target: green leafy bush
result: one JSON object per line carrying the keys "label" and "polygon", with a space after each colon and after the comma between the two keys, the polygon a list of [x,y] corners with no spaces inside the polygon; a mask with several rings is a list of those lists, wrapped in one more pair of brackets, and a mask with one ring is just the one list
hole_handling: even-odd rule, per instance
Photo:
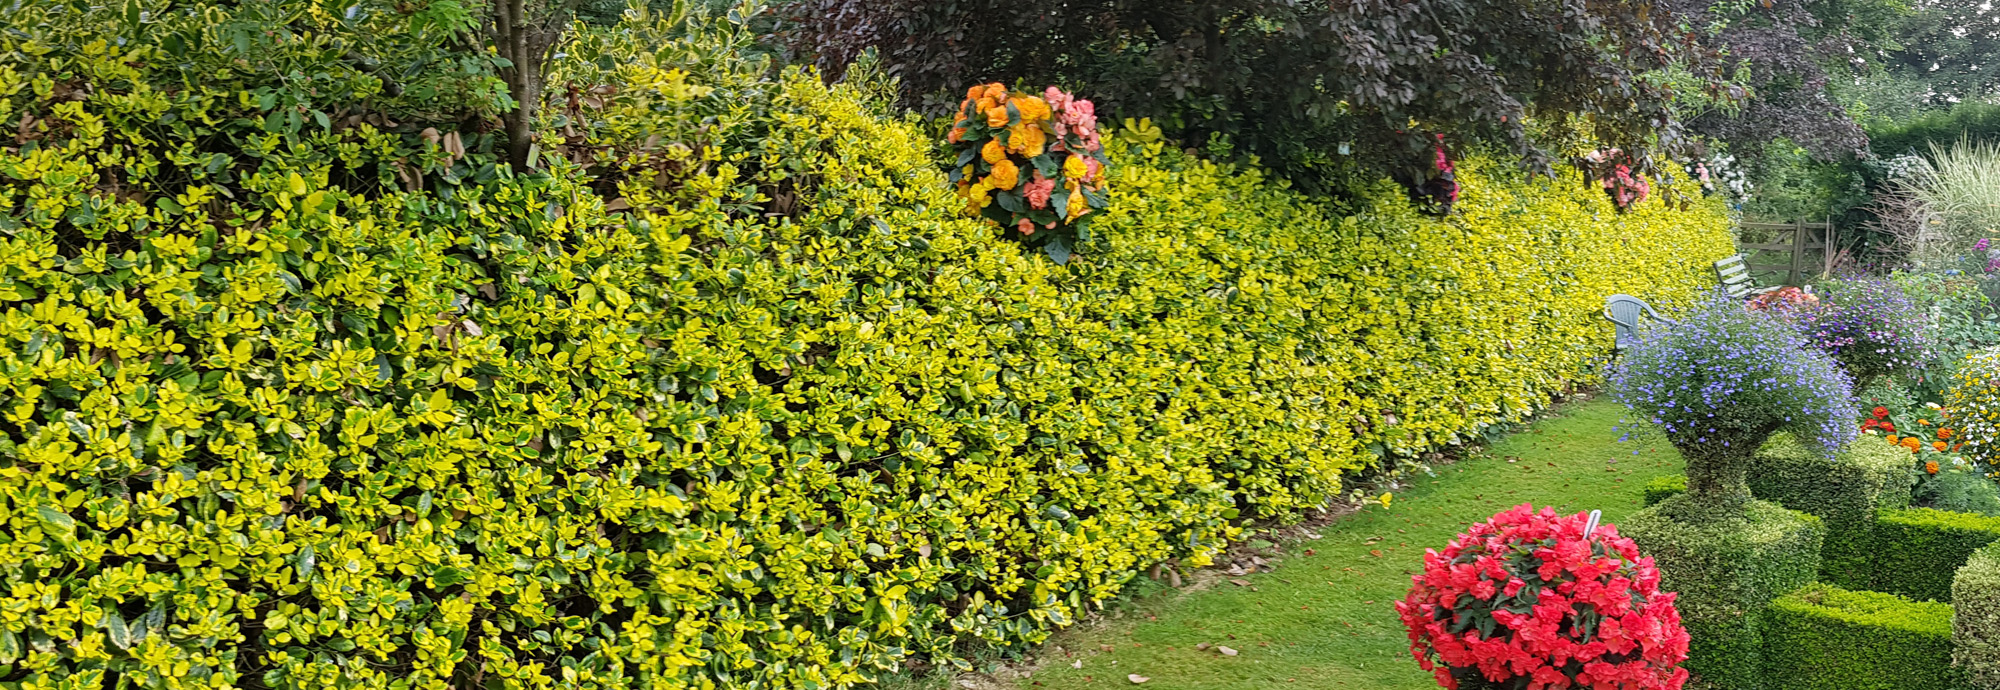
{"label": "green leafy bush", "polygon": [[1979,468],[1959,459],[1950,463],[1941,463],[1937,474],[1933,475],[1921,470],[1911,470],[1917,482],[1912,488],[1912,505],[1933,508],[1944,511],[2000,516],[2000,487]]}
{"label": "green leafy bush", "polygon": [[1652,479],[1644,487],[1643,503],[1647,506],[1652,506],[1673,496],[1685,493],[1687,486],[1687,480],[1685,475],[1676,474],[1659,476]]}
{"label": "green leafy bush", "polygon": [[1992,690],[2000,687],[2000,546],[1990,545],[1975,552],[1957,572],[1952,583],[1954,664],[1967,673],[1972,687],[1978,690]]}
{"label": "green leafy bush", "polygon": [[1777,434],[1759,451],[1749,473],[1749,483],[1755,497],[1822,518],[1827,532],[1822,554],[1822,581],[1859,589],[1867,585],[1877,510],[1906,508],[1910,502],[1909,452],[1888,444],[1879,436],[1863,435],[1830,458],[1805,446],[1790,434]]}
{"label": "green leafy bush", "polygon": [[[90,685],[114,676],[154,687],[845,687],[916,657],[958,664],[963,644],[1035,644],[1155,564],[1199,565],[1237,533],[1237,517],[1285,517],[1337,493],[1344,475],[1385,455],[1426,450],[1534,412],[1552,392],[1589,381],[1612,335],[1598,315],[1604,294],[1636,293],[1671,309],[1692,303],[1730,243],[1719,208],[1647,205],[1622,216],[1578,178],[1526,183],[1477,160],[1461,167],[1461,215],[1427,219],[1389,187],[1349,216],[1272,183],[1256,170],[1215,166],[1154,147],[1113,152],[1118,199],[1097,221],[1088,259],[1059,268],[963,217],[919,125],[885,117],[869,86],[826,86],[808,73],[768,79],[753,61],[715,63],[725,34],[633,25],[574,44],[575,102],[549,110],[538,171],[513,173],[478,127],[438,132],[365,107],[382,83],[364,72],[289,81],[236,65],[228,27],[290,7],[300,26],[351,32],[317,5],[252,3],[172,14],[148,30],[208,26],[219,39],[182,59],[137,35],[114,49],[118,13],[17,12],[0,38],[0,118],[26,131],[0,157],[0,660],[11,682]],[[652,36],[683,42],[619,62]]]}
{"label": "green leafy bush", "polygon": [[1765,688],[1776,690],[1956,690],[1962,686],[1962,675],[1951,667],[1953,610],[1949,604],[1911,601],[1891,594],[1844,590],[1830,585],[1814,584],[1775,599],[1765,613]]}
{"label": "green leafy bush", "polygon": [[1767,631],[1762,611],[1774,598],[1816,581],[1826,530],[1819,517],[1786,509],[1765,501],[1750,502],[1745,509],[1724,518],[1690,522],[1676,516],[1703,509],[1690,494],[1679,494],[1640,511],[1620,523],[1620,533],[1632,538],[1662,568],[1662,588],[1681,594],[1675,602],[1693,639],[1686,667],[1705,681],[1721,688],[1760,688]]}
{"label": "green leafy bush", "polygon": [[1953,575],[1975,551],[2000,538],[2000,518],[1922,508],[1883,512],[1877,520],[1873,564],[1874,590],[1923,599],[1946,601],[1951,597]]}

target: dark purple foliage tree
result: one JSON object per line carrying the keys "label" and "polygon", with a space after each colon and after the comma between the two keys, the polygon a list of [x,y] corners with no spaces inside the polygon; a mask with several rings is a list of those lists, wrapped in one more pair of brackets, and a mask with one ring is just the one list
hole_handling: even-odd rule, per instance
{"label": "dark purple foliage tree", "polygon": [[[1707,98],[1727,97],[1727,89],[1698,36],[1648,2],[1601,0],[1341,0],[1327,4],[1286,0],[958,0],[789,0],[781,5],[783,37],[798,58],[818,63],[830,79],[866,48],[876,48],[890,72],[902,79],[907,104],[935,113],[949,108],[968,83],[993,80],[1063,85],[1094,99],[1111,118],[1147,116],[1190,145],[1224,134],[1240,149],[1308,184],[1337,181],[1342,174],[1391,172],[1416,181],[1431,176],[1433,134],[1446,133],[1453,148],[1481,142],[1506,148],[1534,169],[1548,172],[1557,161],[1550,152],[1572,143],[1528,128],[1524,119],[1583,116],[1595,139],[1634,153],[1643,165],[1653,153],[1683,143],[1675,113],[1676,88],[1699,88]],[[1691,79],[1670,82],[1649,77],[1676,65]]]}
{"label": "dark purple foliage tree", "polygon": [[1754,95],[1734,110],[1714,110],[1692,117],[1692,130],[1728,143],[1736,153],[1755,155],[1767,143],[1780,138],[1789,139],[1824,161],[1863,153],[1868,137],[1828,91],[1833,79],[1851,75],[1855,59],[1874,50],[1898,15],[1900,3],[1881,0],[1761,0],[1752,4],[1731,0],[1654,0],[1686,26],[1708,35],[1702,40],[1720,53],[1723,66],[1731,70]]}

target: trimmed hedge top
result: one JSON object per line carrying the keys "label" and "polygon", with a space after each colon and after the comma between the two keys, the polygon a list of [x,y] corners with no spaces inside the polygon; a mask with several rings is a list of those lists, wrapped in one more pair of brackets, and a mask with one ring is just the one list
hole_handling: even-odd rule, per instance
{"label": "trimmed hedge top", "polygon": [[1953,609],[1949,604],[1911,601],[1885,593],[1846,590],[1816,583],[1775,599],[1766,612],[1765,686],[1774,690],[1957,690],[1962,687],[1962,675],[1950,668]]}
{"label": "trimmed hedge top", "polygon": [[[1651,203],[1623,215],[1580,179],[1525,183],[1473,161],[1461,168],[1463,214],[1440,222],[1413,211],[1393,188],[1349,217],[1246,171],[1152,149],[1116,152],[1118,199],[1094,227],[1101,240],[1064,269],[963,218],[919,127],[886,117],[860,87],[678,69],[656,51],[618,68],[616,97],[578,128],[592,141],[657,147],[590,174],[553,155],[546,170],[518,176],[477,153],[492,142],[462,132],[471,156],[370,112],[343,119],[308,86],[188,88],[178,62],[145,43],[111,49],[120,18],[43,8],[8,19],[39,32],[33,43],[0,32],[0,114],[34,134],[0,151],[0,660],[14,679],[89,685],[113,674],[153,686],[239,684],[440,688],[469,681],[511,687],[846,687],[915,655],[954,662],[962,643],[1033,644],[1156,563],[1202,564],[1235,533],[1238,515],[1276,516],[1317,505],[1381,453],[1421,451],[1534,411],[1552,392],[1587,379],[1612,336],[1598,315],[1605,294],[1636,293],[1670,308],[1692,302],[1731,243],[1718,204],[1679,213]],[[207,7],[219,27],[267,4]],[[297,21],[338,23],[308,2]]]}
{"label": "trimmed hedge top", "polygon": [[1990,545],[1975,552],[1957,572],[1952,582],[1954,664],[1966,672],[1975,688],[1986,690],[2000,687],[2000,545]]}
{"label": "trimmed hedge top", "polygon": [[1814,584],[1774,600],[1773,607],[1800,612],[1809,611],[1811,615],[1858,625],[1910,632],[1930,636],[1948,637],[1951,631],[1951,605],[1932,602],[1915,602],[1892,594],[1868,591],[1852,591],[1824,584]]}
{"label": "trimmed hedge top", "polygon": [[1877,520],[1872,561],[1874,589],[1922,599],[1950,601],[1954,575],[1976,551],[2000,538],[2000,517],[1919,508],[1907,510],[1882,512]]}

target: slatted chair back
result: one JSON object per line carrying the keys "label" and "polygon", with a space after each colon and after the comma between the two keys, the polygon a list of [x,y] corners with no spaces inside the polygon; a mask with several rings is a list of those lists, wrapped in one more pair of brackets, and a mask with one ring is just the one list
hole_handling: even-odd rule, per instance
{"label": "slatted chair back", "polygon": [[1743,255],[1737,254],[1715,262],[1714,267],[1721,287],[1731,298],[1744,299],[1757,294],[1759,290],[1749,271]]}

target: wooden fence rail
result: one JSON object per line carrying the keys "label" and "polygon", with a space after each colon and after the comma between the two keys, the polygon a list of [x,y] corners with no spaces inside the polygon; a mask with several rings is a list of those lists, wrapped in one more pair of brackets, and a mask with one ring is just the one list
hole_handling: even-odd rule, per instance
{"label": "wooden fence rail", "polygon": [[[1829,222],[1812,223],[1800,221],[1791,223],[1770,223],[1748,222],[1740,224],[1742,241],[1738,246],[1745,256],[1746,268],[1752,273],[1781,274],[1785,285],[1800,285],[1807,274],[1814,271],[1831,271],[1837,247],[1834,243],[1833,228]],[[1782,262],[1765,261],[1764,252],[1783,254]],[[1811,261],[1807,257],[1816,253],[1820,261]]]}

